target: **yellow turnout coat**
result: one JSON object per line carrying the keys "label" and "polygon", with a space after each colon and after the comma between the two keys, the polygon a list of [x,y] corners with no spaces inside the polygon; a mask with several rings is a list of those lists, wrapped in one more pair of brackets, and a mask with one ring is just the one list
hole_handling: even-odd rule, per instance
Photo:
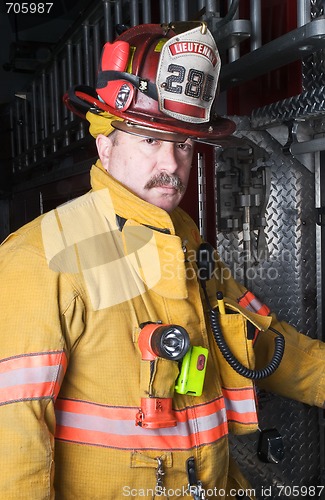
{"label": "yellow turnout coat", "polygon": [[[0,440],[1,444],[0,499],[116,500],[125,498],[156,498],[158,458],[163,467],[163,499],[189,498],[186,460],[194,456],[197,478],[211,498],[223,498],[226,488],[249,487],[237,469],[229,465],[228,432],[247,433],[257,430],[253,383],[239,375],[224,361],[210,331],[207,308],[197,276],[195,256],[201,240],[195,224],[180,208],[170,214],[143,201],[109,176],[98,161],[91,171],[92,190],[83,196],[40,217],[9,236],[0,249],[1,290],[0,295]],[[324,373],[325,345],[299,334],[288,325],[240,306],[239,302],[246,290],[231,278],[217,258],[214,276],[208,283],[208,293],[213,307],[217,289],[224,293],[226,305],[233,314],[226,314],[220,319],[224,334],[231,348],[244,365],[252,368],[266,366],[274,349],[274,334],[267,330],[270,324],[284,334],[286,343],[284,358],[278,370],[263,383],[264,387],[282,395],[322,407],[325,397]],[[142,361],[138,343],[140,325],[148,321],[179,325],[187,330],[192,345],[206,347],[209,353],[202,396],[175,394],[172,385],[179,371],[175,362],[157,358],[153,363]],[[142,397],[171,398],[177,425],[169,428],[145,429],[135,423]],[[254,345],[247,338],[247,318],[261,331]]]}

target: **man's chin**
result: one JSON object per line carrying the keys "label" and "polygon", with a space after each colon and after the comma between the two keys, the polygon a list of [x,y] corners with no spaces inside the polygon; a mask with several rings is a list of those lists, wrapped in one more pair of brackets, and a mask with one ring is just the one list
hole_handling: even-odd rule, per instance
{"label": "man's chin", "polygon": [[162,209],[169,213],[173,211],[179,204],[181,200],[181,198],[178,194],[178,196],[170,197],[171,198],[165,197],[165,198],[158,201],[157,200],[156,206],[157,206]]}
{"label": "man's chin", "polygon": [[169,213],[173,211],[179,204],[184,195],[174,188],[168,188],[156,187],[152,188],[145,198],[147,202],[148,202],[164,210]]}

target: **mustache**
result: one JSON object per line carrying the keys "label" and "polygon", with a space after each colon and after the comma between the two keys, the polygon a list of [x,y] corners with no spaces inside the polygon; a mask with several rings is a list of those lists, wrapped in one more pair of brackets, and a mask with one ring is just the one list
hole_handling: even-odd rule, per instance
{"label": "mustache", "polygon": [[176,189],[179,193],[183,193],[185,189],[185,187],[180,179],[177,175],[173,174],[169,174],[165,172],[160,172],[162,173],[157,174],[150,179],[145,185],[145,189],[150,189],[156,187],[170,186],[171,187]]}

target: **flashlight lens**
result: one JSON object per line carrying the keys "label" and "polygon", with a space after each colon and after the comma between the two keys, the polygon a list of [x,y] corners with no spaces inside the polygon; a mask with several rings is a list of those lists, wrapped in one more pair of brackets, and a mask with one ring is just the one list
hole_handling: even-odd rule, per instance
{"label": "flashlight lens", "polygon": [[156,329],[152,336],[151,343],[151,347],[157,356],[167,359],[177,361],[183,358],[190,346],[190,340],[187,331],[183,328],[176,325],[169,325],[167,326],[161,326]]}
{"label": "flashlight lens", "polygon": [[120,88],[116,98],[115,105],[116,109],[124,111],[128,107],[131,93],[131,89],[129,85],[125,82]]}

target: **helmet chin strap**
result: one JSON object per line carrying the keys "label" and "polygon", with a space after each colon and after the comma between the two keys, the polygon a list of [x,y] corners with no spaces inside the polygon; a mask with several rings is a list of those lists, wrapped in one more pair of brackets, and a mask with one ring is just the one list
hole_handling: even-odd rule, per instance
{"label": "helmet chin strap", "polygon": [[98,76],[96,89],[105,88],[109,81],[120,80],[124,80],[132,84],[136,89],[145,94],[154,100],[158,101],[158,95],[156,85],[148,80],[132,74],[126,72],[122,72],[113,70],[106,70],[102,71],[99,71]]}

